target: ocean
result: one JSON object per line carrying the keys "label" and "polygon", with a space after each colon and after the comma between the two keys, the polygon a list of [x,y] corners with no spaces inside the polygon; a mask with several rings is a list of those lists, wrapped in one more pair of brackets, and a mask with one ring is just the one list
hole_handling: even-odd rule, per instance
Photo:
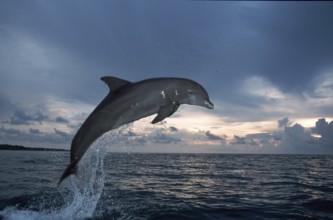
{"label": "ocean", "polygon": [[160,154],[138,153],[112,153],[100,148],[91,150],[80,165],[80,172],[77,177],[69,177],[58,189],[57,184],[61,175],[69,161],[69,152],[7,151],[0,151],[0,218],[5,219],[109,219],[333,219],[333,155],[253,155],[231,154]]}

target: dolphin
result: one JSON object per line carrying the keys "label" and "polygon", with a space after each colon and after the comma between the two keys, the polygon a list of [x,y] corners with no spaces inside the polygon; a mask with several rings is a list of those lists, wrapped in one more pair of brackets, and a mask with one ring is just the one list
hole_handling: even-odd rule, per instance
{"label": "dolphin", "polygon": [[211,109],[215,108],[213,104],[209,99],[207,91],[199,84],[193,80],[181,78],[153,78],[134,83],[114,77],[109,76],[105,76],[100,79],[105,82],[109,87],[109,93],[87,118],[77,132],[73,139],[71,144],[70,163],[62,175],[58,185],[68,176],[76,172],[78,163],[92,143],[103,134],[111,130],[140,119],[158,113],[151,123],[154,124],[161,121],[175,113],[181,104],[185,104],[202,106]]}

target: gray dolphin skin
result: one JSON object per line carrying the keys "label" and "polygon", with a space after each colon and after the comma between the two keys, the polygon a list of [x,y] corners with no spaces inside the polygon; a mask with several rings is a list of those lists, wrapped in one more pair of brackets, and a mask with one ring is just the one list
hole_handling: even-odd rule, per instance
{"label": "gray dolphin skin", "polygon": [[153,78],[134,83],[114,77],[105,76],[101,78],[108,86],[110,90],[108,95],[104,99],[93,111],[84,122],[76,134],[72,141],[71,148],[70,163],[62,175],[58,185],[68,176],[76,172],[78,163],[92,143],[103,134],[111,130],[140,119],[158,113],[152,122],[154,124],[161,121],[175,113],[181,104],[185,104],[202,106],[211,109],[215,108],[213,104],[209,99],[208,93],[201,85],[194,81],[188,79],[178,78]]}

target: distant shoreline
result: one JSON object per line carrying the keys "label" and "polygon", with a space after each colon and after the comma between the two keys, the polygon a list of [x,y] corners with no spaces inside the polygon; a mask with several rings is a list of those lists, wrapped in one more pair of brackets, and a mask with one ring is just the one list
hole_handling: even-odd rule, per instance
{"label": "distant shoreline", "polygon": [[0,150],[5,150],[22,151],[68,151],[70,150],[60,149],[44,148],[40,148],[26,147],[18,145],[12,145],[4,144],[0,144]]}

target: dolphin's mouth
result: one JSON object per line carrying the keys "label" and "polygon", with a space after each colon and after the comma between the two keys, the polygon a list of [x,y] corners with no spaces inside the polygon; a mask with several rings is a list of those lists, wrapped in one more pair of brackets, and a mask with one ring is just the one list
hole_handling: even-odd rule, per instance
{"label": "dolphin's mouth", "polygon": [[211,101],[207,100],[206,102],[205,100],[205,106],[210,109],[214,109],[214,105]]}

